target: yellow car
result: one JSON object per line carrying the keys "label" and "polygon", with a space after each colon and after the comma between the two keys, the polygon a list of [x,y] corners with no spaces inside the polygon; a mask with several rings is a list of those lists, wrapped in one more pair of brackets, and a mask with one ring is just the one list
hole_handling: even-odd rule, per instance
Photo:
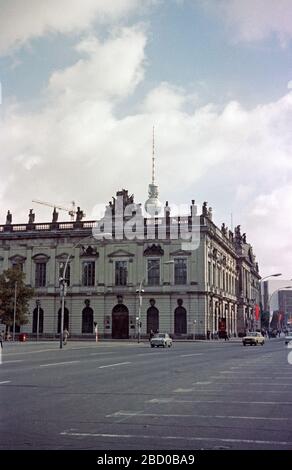
{"label": "yellow car", "polygon": [[244,337],[243,337],[242,341],[244,346],[249,345],[253,345],[255,346],[260,345],[264,345],[264,341],[265,342],[264,338],[260,332],[250,332],[249,334]]}

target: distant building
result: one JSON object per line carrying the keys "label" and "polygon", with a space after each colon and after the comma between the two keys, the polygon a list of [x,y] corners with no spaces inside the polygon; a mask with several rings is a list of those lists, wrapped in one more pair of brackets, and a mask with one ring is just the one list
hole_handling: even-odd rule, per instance
{"label": "distant building", "polygon": [[270,329],[283,329],[291,322],[292,326],[292,290],[284,288],[290,285],[292,286],[291,281],[283,279],[275,280],[270,279],[262,283],[262,298],[263,316],[267,319]]}
{"label": "distant building", "polygon": [[292,291],[287,289],[285,289],[278,291],[279,316],[279,322],[282,328],[285,328],[288,324],[291,328],[292,326]]}

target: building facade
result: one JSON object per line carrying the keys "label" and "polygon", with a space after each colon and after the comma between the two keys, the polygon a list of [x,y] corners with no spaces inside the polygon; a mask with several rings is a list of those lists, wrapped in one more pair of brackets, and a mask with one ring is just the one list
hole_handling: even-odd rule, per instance
{"label": "building facade", "polygon": [[[137,337],[140,319],[141,336],[148,337],[150,330],[166,331],[178,338],[209,338],[216,332],[226,332],[232,336],[239,335],[257,326],[254,315],[255,305],[259,303],[259,270],[253,254],[251,245],[247,243],[245,234],[241,235],[239,226],[232,232],[223,225],[220,230],[212,220],[212,211],[205,202],[199,214],[193,200],[189,215],[184,217],[171,217],[171,208],[166,204],[161,218],[156,213],[150,218],[143,217],[140,205],[135,204],[133,196],[129,196],[127,190],[121,190],[107,207],[106,212],[113,222],[117,221],[117,208],[118,198],[122,201],[121,229],[114,223],[110,227],[110,232],[103,230],[106,236],[96,237],[95,226],[106,228],[106,217],[100,222],[83,220],[82,211],[78,211],[74,222],[59,222],[56,209],[53,213],[52,221],[48,223],[35,223],[34,212],[30,211],[28,223],[14,225],[9,210],[6,223],[0,226],[0,272],[17,265],[25,274],[25,283],[35,289],[35,296],[30,305],[29,323],[20,327],[20,331],[36,334],[38,327],[40,336],[56,336],[60,332],[61,322],[60,279],[63,275],[66,263],[66,293],[64,315],[64,325],[73,336],[92,336],[97,322],[99,335],[106,338],[124,339]],[[191,243],[186,243],[182,236],[183,226],[190,228],[195,214],[197,223],[197,246],[194,250]],[[138,237],[137,224],[133,224],[132,236],[125,236],[124,228],[132,221],[139,216],[140,230]],[[139,319],[138,315],[140,297],[142,301]],[[176,237],[172,235],[176,227]]]}

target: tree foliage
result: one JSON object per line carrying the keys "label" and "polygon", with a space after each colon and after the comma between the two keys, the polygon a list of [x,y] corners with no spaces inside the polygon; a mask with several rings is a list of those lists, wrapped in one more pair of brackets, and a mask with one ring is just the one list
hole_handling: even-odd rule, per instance
{"label": "tree foliage", "polygon": [[[15,324],[20,325],[28,323],[29,301],[33,296],[34,292],[32,288],[26,286],[24,282],[25,274],[18,269],[13,268],[5,271],[0,276],[0,319],[6,326],[12,327],[14,322],[14,303],[16,307]],[[15,293],[16,295],[16,305],[15,302]]]}

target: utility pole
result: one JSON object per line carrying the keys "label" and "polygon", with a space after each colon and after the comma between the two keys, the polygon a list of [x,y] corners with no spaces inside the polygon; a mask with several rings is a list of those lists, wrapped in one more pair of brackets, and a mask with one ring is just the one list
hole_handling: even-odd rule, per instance
{"label": "utility pole", "polygon": [[37,343],[39,340],[39,323],[40,317],[39,319],[40,311],[40,300],[38,300],[36,301],[37,307]]}
{"label": "utility pole", "polygon": [[15,341],[15,334],[16,318],[16,311],[17,295],[17,281],[15,281],[14,292],[14,305],[13,322],[13,341]]}
{"label": "utility pole", "polygon": [[[61,305],[61,315],[60,334],[60,349],[62,349],[63,345],[63,340],[64,320],[64,310],[65,304],[66,286],[66,282],[64,277],[60,279],[60,285]],[[64,269],[64,274],[62,275],[66,274],[67,262]]]}

